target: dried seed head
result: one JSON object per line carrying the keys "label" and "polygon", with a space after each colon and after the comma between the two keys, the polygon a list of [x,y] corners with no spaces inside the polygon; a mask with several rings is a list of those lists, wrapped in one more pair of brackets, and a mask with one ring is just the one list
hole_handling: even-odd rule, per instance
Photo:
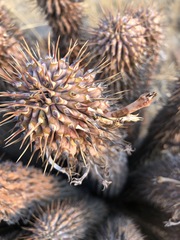
{"label": "dried seed head", "polygon": [[145,47],[145,38],[144,40],[145,29],[140,23],[139,19],[134,18],[130,15],[121,16],[119,12],[115,17],[110,12],[108,15],[104,15],[104,18],[100,20],[98,28],[94,28],[91,33],[90,41],[89,45],[94,54],[101,58],[106,57],[104,58],[110,62],[109,66],[103,71],[102,76],[105,77],[114,75],[118,73],[118,72],[125,73],[129,76],[132,77],[137,74],[136,69],[142,62],[144,57]]}
{"label": "dried seed head", "polygon": [[99,22],[99,27],[93,29],[89,31],[90,35],[89,45],[89,49],[90,58],[94,58],[90,66],[92,67],[96,64],[97,60],[99,61],[103,59],[107,61],[107,66],[98,76],[98,78],[106,78],[112,76],[109,79],[108,85],[109,91],[113,94],[117,94],[120,92],[125,91],[123,100],[130,101],[135,99],[138,95],[143,93],[148,87],[148,81],[149,77],[152,73],[152,66],[154,66],[156,62],[162,37],[162,33],[160,21],[160,18],[155,10],[148,9],[142,10],[142,9],[135,11],[130,5],[121,15],[119,11],[115,16],[114,14],[105,12],[102,19]]}
{"label": "dried seed head", "polygon": [[51,176],[46,176],[42,174],[40,170],[30,167],[28,169],[24,167],[19,162],[18,164],[8,161],[7,161],[0,164],[0,183],[1,181],[0,190],[0,221],[4,221],[8,223],[8,224],[12,224],[17,223],[20,219],[25,222],[36,209],[37,205],[43,206],[52,200],[60,196],[60,187],[58,181]]}
{"label": "dried seed head", "polygon": [[[55,42],[60,35],[61,39],[60,44],[61,50],[61,56],[63,56],[67,53],[71,40],[73,44],[79,39],[81,34],[81,29],[83,22],[83,5],[82,1],[60,0],[37,0],[37,3],[39,6],[44,12],[46,14],[46,18],[50,25],[52,29],[52,30]],[[78,45],[74,48],[73,53],[73,57],[77,56],[80,46]]]}
{"label": "dried seed head", "polygon": [[157,59],[159,54],[159,50],[162,40],[162,25],[160,16],[161,14],[154,9],[150,8],[146,9],[140,9],[135,13],[135,17],[139,19],[141,23],[141,24],[145,29],[145,37],[147,49],[147,55],[146,57],[148,61],[149,59],[149,66],[155,66],[156,62],[157,64]]}
{"label": "dried seed head", "polygon": [[40,240],[57,239],[85,239],[91,236],[101,223],[105,216],[107,212],[105,205],[101,201],[92,199],[85,199],[78,202],[66,201],[53,203],[40,211],[38,216],[36,216],[35,221],[29,229],[32,233],[32,235],[24,239],[32,240],[30,239],[36,240],[36,239]]}
{"label": "dried seed head", "polygon": [[[69,64],[68,59],[69,52],[64,59],[57,57],[58,53],[56,48],[52,54],[49,46],[49,55],[44,58],[40,56],[38,48],[34,57],[27,45],[25,49],[30,60],[26,67],[22,67],[18,64],[15,70],[19,77],[18,81],[8,74],[4,80],[16,87],[16,91],[12,92],[2,92],[0,96],[8,98],[1,106],[1,112],[5,112],[4,119],[1,124],[11,121],[17,121],[14,131],[7,139],[6,144],[11,144],[22,140],[22,146],[27,145],[22,155],[30,146],[33,150],[32,158],[36,151],[39,151],[39,158],[46,159],[47,165],[49,163],[56,169],[67,174],[70,179],[77,174],[77,166],[81,169],[85,169],[85,177],[93,163],[106,172],[106,162],[101,149],[101,145],[108,148],[110,140],[115,139],[114,133],[114,129],[122,126],[124,121],[138,121],[139,118],[127,112],[121,116],[112,117],[109,102],[103,96],[103,88],[94,78],[95,73],[91,71],[85,71],[79,65],[82,59],[77,59],[73,64]],[[82,182],[83,178],[79,178],[79,181],[75,178],[73,182],[77,184]]]}
{"label": "dried seed head", "polygon": [[[22,38],[22,35],[20,31],[17,26],[13,23],[13,20],[9,17],[10,13],[2,6],[0,4],[0,75],[4,75],[2,68],[6,68],[8,70],[9,68],[13,69],[11,65],[12,64],[13,66],[14,62],[13,57],[17,59],[17,61],[22,62],[23,58],[23,54],[20,50],[20,42]],[[2,90],[5,87],[2,82],[0,85]]]}
{"label": "dried seed head", "polygon": [[125,90],[134,89],[135,85],[137,88],[135,79],[138,74],[138,69],[144,61],[145,57],[146,48],[145,33],[145,28],[140,24],[140,20],[138,18],[134,18],[132,14],[122,15],[118,12],[115,17],[110,13],[108,14],[104,14],[104,16],[99,23],[99,27],[91,30],[89,45],[89,51],[91,57],[95,57],[95,61],[103,58],[109,63],[105,69],[100,74],[99,78],[104,78],[115,75],[119,73],[123,76],[123,80],[122,78],[115,81],[109,86],[113,93]]}
{"label": "dried seed head", "polygon": [[[135,19],[128,15],[121,17],[119,13],[115,18],[111,14],[103,20],[102,19],[98,29],[94,29],[92,33],[92,37],[89,44],[90,45],[89,49],[91,54],[90,56],[96,56],[95,59],[100,59],[104,58],[109,63],[105,69],[103,69],[102,73],[98,75],[98,78],[105,78],[115,75],[109,82],[107,81],[109,91],[112,94],[122,92],[115,97],[118,97],[124,90],[123,96],[123,100],[128,102],[135,99],[140,92],[138,83],[138,91],[137,88],[137,81],[136,79],[139,73],[139,69],[144,59],[145,55],[145,43],[144,34],[145,30],[140,24],[138,19]],[[143,89],[144,83],[143,81],[141,84],[141,89]],[[136,89],[138,93],[135,93]]]}
{"label": "dried seed head", "polygon": [[171,219],[167,222],[167,226],[171,226],[175,225],[180,224],[180,204],[179,200],[180,192],[180,160],[179,156],[174,156],[169,153],[169,157],[164,158],[163,160],[156,159],[156,162],[152,162],[140,168],[132,174],[130,176],[127,184],[126,201],[131,202],[135,202],[148,204],[153,205],[157,207],[166,213],[171,213]]}
{"label": "dried seed head", "polygon": [[141,233],[137,227],[131,219],[122,215],[118,216],[117,215],[115,216],[110,216],[105,223],[105,224],[102,225],[97,234],[97,238],[95,239],[102,240],[118,239],[135,240],[143,240],[144,238]]}

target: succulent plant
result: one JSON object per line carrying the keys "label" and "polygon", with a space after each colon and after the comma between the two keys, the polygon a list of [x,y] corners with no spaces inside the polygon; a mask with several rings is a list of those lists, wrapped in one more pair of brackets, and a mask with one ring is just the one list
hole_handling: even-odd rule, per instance
{"label": "succulent plant", "polygon": [[24,239],[32,240],[30,239],[36,240],[36,239],[40,240],[57,239],[91,239],[89,237],[94,235],[94,231],[96,230],[107,214],[107,210],[104,203],[99,200],[92,198],[88,200],[86,198],[78,202],[68,201],[63,201],[53,202],[48,206],[44,209],[41,210],[32,223],[32,226],[27,229],[32,232],[32,235]]}
{"label": "succulent plant", "polygon": [[80,49],[80,41],[77,40],[79,39],[80,38],[82,29],[84,14],[83,16],[83,1],[59,0],[37,0],[37,4],[42,10],[45,13],[47,21],[48,21],[51,28],[52,28],[53,36],[54,40],[57,41],[59,35],[61,39],[60,43],[61,51],[61,56],[64,56],[67,52],[69,48],[70,43],[74,44],[77,41],[79,42],[79,46],[77,43],[77,45],[73,50],[71,57],[75,58],[77,55]]}

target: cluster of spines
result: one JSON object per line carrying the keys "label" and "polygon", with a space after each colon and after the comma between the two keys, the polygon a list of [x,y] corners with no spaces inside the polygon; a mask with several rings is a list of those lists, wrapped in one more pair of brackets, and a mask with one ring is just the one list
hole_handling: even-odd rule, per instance
{"label": "cluster of spines", "polygon": [[[114,121],[115,119],[108,118],[105,114],[104,116],[101,112],[100,114],[98,113],[95,118],[97,117],[98,119],[98,123],[102,124],[101,127],[103,128],[110,124],[111,128],[114,123],[115,123]],[[147,36],[146,40],[148,43],[148,41],[152,43],[154,41],[156,43],[152,44],[153,45],[147,48],[150,49],[151,49],[151,53],[154,53],[155,57],[157,54],[157,48],[156,41],[152,40],[152,37],[149,41]],[[10,81],[18,90],[18,88],[24,91],[28,90],[25,88],[23,89],[19,88],[23,81],[19,83],[11,81],[9,76],[8,75],[8,79],[7,76],[5,77],[7,82]],[[47,155],[49,154],[44,152],[46,151],[41,151],[42,149],[43,148],[38,146],[38,150],[41,150],[40,157],[44,158],[45,155]],[[59,170],[61,168],[57,166],[56,162],[52,161],[53,162],[52,165]],[[2,94],[3,97],[10,97],[14,98],[16,94],[14,93],[10,96],[11,95],[6,96]],[[41,69],[41,65],[37,72],[37,74],[40,73],[41,73],[42,67]],[[18,70],[20,70],[16,65],[15,70],[15,71],[17,70],[16,74],[18,75]],[[45,98],[47,98],[50,96],[47,97],[48,93],[46,91],[44,94],[43,92]],[[24,103],[23,101],[21,102],[19,102],[22,108]],[[47,81],[44,86],[48,88],[51,84],[49,85],[47,84],[46,86]],[[10,135],[12,136],[7,141],[12,140],[14,135]],[[80,157],[81,161],[83,161],[85,160],[82,156]],[[33,144],[31,144],[35,141],[32,141],[29,145],[30,148]],[[133,75],[134,74],[136,74],[136,70],[137,70],[135,67]],[[131,74],[133,72],[131,71],[127,71],[128,74]],[[30,135],[32,128],[28,134],[28,138]],[[25,72],[26,76],[30,73],[29,72]],[[36,80],[35,83],[35,87],[39,87],[40,86],[36,85]],[[34,74],[34,71],[32,70],[29,71]],[[62,160],[62,161],[64,165],[64,156]],[[20,133],[21,132],[16,132],[15,135]],[[150,31],[147,35],[151,35]],[[48,66],[48,60],[45,64],[45,65],[47,64]],[[35,104],[34,109],[37,109],[36,106]],[[35,124],[39,124],[38,120]],[[37,141],[37,145],[41,143]],[[29,69],[27,70],[31,69],[32,65],[30,64],[31,65]],[[52,69],[54,69],[54,66],[52,66]],[[26,125],[28,122],[28,121],[24,124]],[[19,127],[17,123],[16,127]],[[108,151],[102,151],[106,153]],[[30,59],[32,56],[33,55],[30,55]],[[33,74],[33,77],[31,78],[32,80],[34,76]],[[50,73],[47,70],[48,74]],[[14,106],[15,109],[17,106]],[[36,132],[39,134],[39,131]],[[40,77],[42,77],[41,74],[40,75]],[[32,101],[34,104],[35,102],[34,100],[34,102]],[[56,112],[54,112],[55,114],[56,116]],[[41,119],[40,117],[40,121],[41,123]],[[126,68],[123,69],[127,69],[127,66]],[[155,38],[154,38],[155,40],[157,39]],[[24,74],[23,72],[22,76]],[[130,75],[128,76],[132,77]],[[32,93],[31,97],[33,95]],[[13,112],[14,110],[14,109],[12,110]],[[44,117],[43,115],[42,119]],[[153,19],[148,19],[151,20]],[[152,24],[154,23],[149,23]],[[38,63],[37,66],[38,68]],[[110,141],[112,140],[111,138]],[[53,155],[54,157],[54,152]],[[25,140],[27,140],[26,138]],[[51,1],[50,2],[51,4]],[[149,55],[150,57],[150,54]],[[34,58],[33,59],[34,61]],[[128,64],[127,65],[128,67]],[[35,75],[37,76],[36,74]],[[7,105],[6,106],[7,108]],[[33,127],[34,129],[34,126]],[[109,139],[108,140],[109,142]],[[45,150],[45,147],[44,148]],[[66,159],[67,161],[67,158]],[[66,166],[66,163],[65,164]]]}
{"label": "cluster of spines", "polygon": [[[22,141],[21,146],[26,146],[19,159],[26,151],[29,148],[33,149],[31,160],[35,153],[39,151],[39,158],[46,159],[46,168],[49,163],[57,170],[67,174],[70,180],[76,184],[81,183],[81,178],[73,178],[77,171],[77,167],[86,169],[84,176],[86,176],[90,168],[95,167],[98,172],[102,172],[102,179],[106,181],[107,162],[104,156],[106,155],[106,150],[112,141],[118,142],[118,138],[113,130],[123,126],[124,122],[131,121],[136,121],[140,119],[132,114],[131,115],[128,108],[116,112],[112,110],[107,98],[103,97],[103,86],[94,80],[94,72],[90,71],[85,71],[79,64],[82,59],[78,59],[71,64],[68,62],[67,58],[61,58],[58,55],[58,42],[52,53],[49,41],[49,54],[45,58],[41,57],[39,49],[37,47],[37,54],[33,54],[27,45],[23,48],[27,55],[28,62],[25,67],[18,64],[14,67],[14,71],[19,78],[17,79],[12,78],[10,73],[6,75],[5,81],[15,87],[17,91],[1,92],[0,96],[7,99],[1,106],[1,112],[4,113],[4,120],[0,121],[2,125],[10,121],[16,122],[13,133],[6,139],[6,144],[10,144],[14,142]],[[121,144],[122,150],[126,150],[126,144]],[[146,98],[150,99],[148,93]],[[153,94],[150,98],[154,97]]]}
{"label": "cluster of spines", "polygon": [[0,192],[1,198],[0,203],[1,207],[0,212],[0,220],[9,223],[7,224],[12,224],[17,223],[21,220],[26,222],[31,215],[36,209],[37,205],[42,206],[50,202],[56,197],[58,198],[60,189],[59,184],[57,180],[51,176],[46,176],[42,174],[41,170],[35,169],[31,167],[27,169],[20,163],[14,163],[10,161],[5,161],[0,164],[0,182],[1,180]]}
{"label": "cluster of spines", "polygon": [[68,200],[52,202],[51,204],[46,206],[46,208],[41,208],[37,213],[31,224],[31,226],[26,229],[32,233],[26,238],[24,238],[29,240],[32,239],[34,240],[37,239],[83,239],[91,237],[95,234],[95,232],[98,227],[103,221],[107,213],[106,205],[96,199],[91,198],[89,201],[84,195],[84,199],[79,201]]}
{"label": "cluster of spines", "polygon": [[83,21],[84,17],[83,13],[84,13],[83,1],[60,0],[59,0],[36,0],[38,5],[42,10],[45,14],[47,20],[52,30],[54,40],[57,41],[57,40],[60,35],[61,39],[60,43],[61,51],[61,56],[67,55],[66,54],[69,48],[70,43],[73,44],[78,41],[78,43],[74,49],[72,54],[71,57],[72,59],[76,58],[80,49],[82,45],[78,39],[81,39]]}
{"label": "cluster of spines", "polygon": [[119,12],[115,15],[110,12],[105,12],[99,22],[99,26],[90,30],[89,45],[90,58],[94,58],[94,63],[92,60],[91,66],[102,59],[107,62],[107,66],[103,70],[98,76],[98,78],[105,78],[111,77],[107,83],[111,94],[117,94],[118,92],[127,91],[125,94],[124,100],[129,100],[136,97],[140,94],[140,89],[144,89],[148,87],[148,77],[152,74],[152,70],[157,62],[160,47],[162,38],[162,33],[160,17],[155,9],[148,10],[141,8],[137,11],[127,8],[124,14]]}

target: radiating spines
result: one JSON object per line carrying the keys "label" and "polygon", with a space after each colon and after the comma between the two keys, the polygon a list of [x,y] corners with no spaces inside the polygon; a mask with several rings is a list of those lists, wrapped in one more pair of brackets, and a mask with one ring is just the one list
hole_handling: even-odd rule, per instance
{"label": "radiating spines", "polygon": [[28,230],[32,232],[32,235],[24,239],[42,240],[51,239],[72,239],[76,240],[81,239],[89,239],[88,237],[94,236],[95,232],[98,228],[104,219],[107,213],[107,210],[105,204],[99,200],[93,198],[89,196],[89,199],[85,198],[77,202],[74,202],[70,200],[53,202],[45,208],[39,211],[31,225],[32,225]]}
{"label": "radiating spines", "polygon": [[10,224],[18,223],[22,219],[25,223],[31,215],[36,209],[38,205],[42,206],[55,199],[60,197],[64,198],[70,193],[67,187],[67,194],[65,190],[64,192],[65,187],[60,183],[56,179],[51,176],[47,176],[43,175],[41,171],[32,167],[26,168],[19,163],[15,163],[8,161],[0,163],[0,183],[1,181],[0,189],[0,193],[1,197],[0,202],[1,207],[0,210],[0,220]]}
{"label": "radiating spines", "polygon": [[67,53],[71,40],[73,44],[77,41],[78,41],[79,45],[76,46],[73,50],[71,57],[76,57],[80,48],[81,44],[80,45],[80,40],[77,39],[81,39],[82,30],[84,15],[84,10],[83,1],[60,0],[59,0],[37,0],[37,4],[42,10],[45,13],[47,21],[52,29],[53,35],[54,40],[57,41],[57,39],[60,35],[61,39],[60,43],[61,49],[61,55],[63,56]]}
{"label": "radiating spines", "polygon": [[123,126],[124,122],[133,121],[138,121],[139,117],[131,114],[135,110],[128,107],[126,112],[124,107],[121,111],[112,111],[109,101],[105,98],[103,93],[104,87],[100,82],[95,81],[95,74],[92,69],[86,71],[80,66],[81,58],[77,59],[71,65],[68,61],[68,57],[72,50],[70,49],[65,58],[60,58],[57,48],[58,44],[52,50],[49,43],[48,55],[45,57],[41,57],[39,47],[36,51],[32,52],[26,44],[24,50],[27,54],[27,62],[26,66],[16,65],[14,71],[18,79],[11,77],[10,73],[5,76],[5,81],[14,86],[17,91],[9,92],[2,92],[0,96],[8,99],[0,105],[1,111],[4,115],[4,119],[0,124],[4,124],[10,121],[16,122],[13,132],[6,140],[6,144],[12,144],[13,141],[17,142],[22,141],[21,146],[25,145],[25,149],[19,157],[19,160],[29,147],[32,151],[31,159],[35,153],[39,151],[39,157],[46,161],[46,168],[49,163],[57,170],[67,174],[71,182],[72,179],[75,184],[81,183],[84,177],[78,179],[74,178],[77,172],[77,167],[85,171],[84,175],[85,177],[93,164],[107,172],[106,161],[101,150],[101,146],[108,148],[110,141],[116,138],[114,134],[114,129]]}
{"label": "radiating spines", "polygon": [[103,15],[99,21],[98,25],[89,30],[89,41],[88,41],[90,57],[95,59],[91,64],[96,64],[96,62],[102,60],[106,61],[107,65],[97,77],[104,78],[112,77],[107,82],[109,91],[113,94],[117,94],[118,92],[125,91],[123,101],[133,100],[146,89],[148,88],[149,78],[152,73],[152,65],[155,65],[161,42],[162,31],[158,13],[153,9],[149,8],[140,8],[136,6],[132,8],[130,3],[123,12],[118,11],[117,13],[104,10]]}
{"label": "radiating spines", "polygon": [[169,153],[169,157],[166,156],[165,160],[158,161],[158,159],[154,162],[148,164],[140,168],[136,171],[130,175],[127,186],[126,198],[126,202],[135,202],[140,204],[143,203],[151,205],[149,206],[154,206],[158,208],[167,214],[170,214],[171,218],[166,220],[166,226],[174,226],[180,223],[180,205],[179,201],[180,193],[180,187],[179,189],[180,183],[180,156],[174,156]]}
{"label": "radiating spines", "polygon": [[123,215],[119,215],[115,214],[117,215],[109,216],[106,222],[104,222],[97,232],[96,238],[94,239],[101,240],[113,240],[118,239],[118,240],[122,239],[131,240],[143,240],[144,238],[140,231],[136,225],[131,218],[128,217]]}
{"label": "radiating spines", "polygon": [[[131,13],[129,14],[123,15],[118,12],[115,16],[110,12],[103,15],[102,19],[100,19],[98,27],[91,30],[90,33],[89,47],[92,55],[96,56],[101,59],[104,58],[110,64],[102,71],[101,77],[108,77],[116,74],[120,72],[124,75],[124,73],[131,77],[136,76],[138,66],[143,62],[145,50],[145,41],[144,37],[145,33],[145,27],[141,26],[140,22],[138,18],[134,18]],[[122,88],[118,90],[127,90],[127,88],[125,89]]]}

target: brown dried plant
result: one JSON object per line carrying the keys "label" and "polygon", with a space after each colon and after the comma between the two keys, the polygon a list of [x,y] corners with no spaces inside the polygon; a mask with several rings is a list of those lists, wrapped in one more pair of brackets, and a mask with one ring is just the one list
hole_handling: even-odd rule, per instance
{"label": "brown dried plant", "polygon": [[[0,164],[0,183],[1,181],[0,190],[0,220],[10,224],[18,223],[22,219],[25,223],[31,215],[36,209],[38,205],[42,206],[55,199],[59,197],[61,193],[61,187],[63,183],[59,184],[58,180],[51,176],[47,176],[42,174],[41,170],[36,169],[32,167],[26,168],[20,163],[14,163],[9,161],[5,161]],[[62,190],[62,197],[64,197],[64,194]]]}
{"label": "brown dried plant", "polygon": [[[61,53],[62,58],[67,52],[69,48],[70,43],[74,44],[78,39],[81,39],[82,29],[84,16],[83,12],[84,8],[82,1],[62,0],[37,0],[37,4],[41,9],[44,13],[49,24],[52,29],[53,36],[55,43],[60,35],[61,41],[60,40]],[[78,41],[79,44],[75,47],[72,54],[71,53],[71,57],[75,58],[78,54],[79,51],[81,47],[80,41]]]}
{"label": "brown dried plant", "polygon": [[[22,53],[20,49],[20,43],[22,39],[22,34],[18,27],[10,16],[10,14],[4,6],[0,5],[0,75],[4,75],[4,71],[1,69],[6,68],[7,70],[11,69],[12,71],[14,62],[14,57],[21,65],[22,63],[24,58]],[[2,89],[6,89],[11,86],[9,86],[5,85],[3,81],[1,80],[0,86],[2,91]]]}
{"label": "brown dried plant", "polygon": [[24,238],[28,240],[34,240],[63,239],[87,239],[85,238],[91,239],[94,233],[103,221],[107,213],[107,210],[105,204],[99,200],[91,198],[89,199],[85,198],[75,202],[71,200],[53,202],[49,205],[44,208],[41,208],[34,218],[34,221],[31,222],[31,226],[26,229],[32,233],[32,234]]}
{"label": "brown dried plant", "polygon": [[[58,41],[56,47],[50,48],[50,38],[49,41],[48,54],[45,58],[40,55],[40,49],[37,47],[36,51],[31,51],[27,44],[23,47],[27,57],[27,63],[25,67],[15,61],[16,65],[14,72],[19,79],[12,77],[10,72],[5,77],[5,81],[16,87],[16,91],[10,92],[1,92],[0,96],[8,99],[0,105],[1,113],[5,113],[1,125],[12,121],[16,122],[12,133],[6,140],[6,145],[21,141],[21,146],[26,146],[19,158],[25,153],[28,148],[32,149],[32,155],[29,161],[30,162],[36,152],[39,152],[39,157],[46,161],[46,168],[49,163],[57,170],[67,174],[71,182],[75,184],[80,184],[87,175],[91,167],[101,168],[106,176],[107,171],[105,158],[101,148],[106,149],[111,141],[119,141],[113,130],[123,126],[124,122],[134,121],[138,121],[139,117],[130,113],[150,104],[156,94],[145,94],[143,100],[140,97],[135,106],[139,108],[128,108],[128,112],[120,111],[111,111],[111,107],[108,99],[103,96],[103,92],[104,88],[100,82],[94,80],[95,72],[89,70],[85,72],[80,65],[84,51],[82,47],[79,57],[70,65],[68,61],[68,58],[73,49],[70,49],[65,58],[60,58],[58,50]],[[77,172],[77,167],[86,171],[82,177],[76,178]]]}
{"label": "brown dried plant", "polygon": [[116,215],[114,216],[109,216],[105,223],[103,224],[97,233],[97,237],[96,239],[100,240],[119,239],[134,240],[143,240],[144,238],[140,231],[136,225],[131,218],[128,217],[123,215]]}

